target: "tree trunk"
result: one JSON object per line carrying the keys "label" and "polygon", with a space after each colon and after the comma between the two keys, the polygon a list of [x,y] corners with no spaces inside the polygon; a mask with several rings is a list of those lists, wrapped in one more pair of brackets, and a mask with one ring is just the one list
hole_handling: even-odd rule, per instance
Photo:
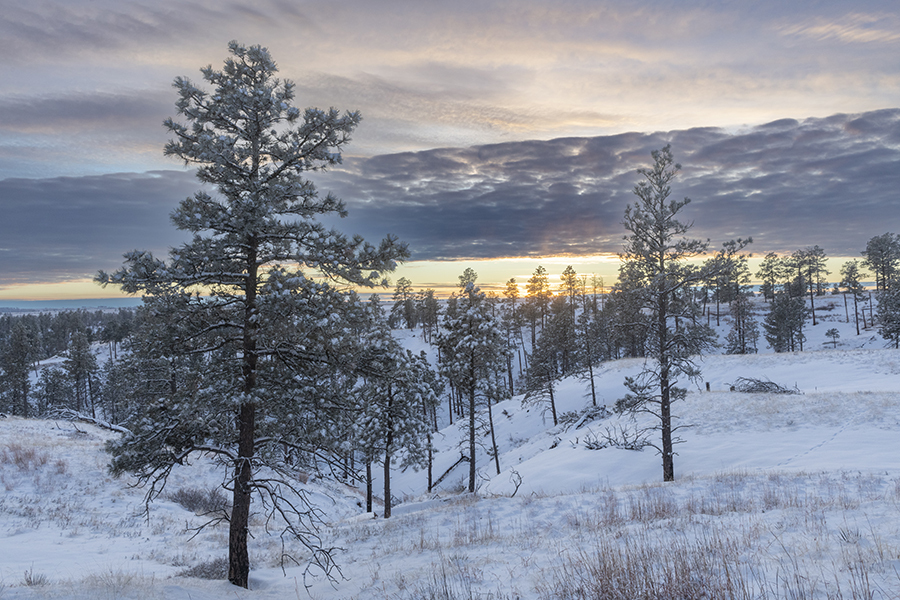
{"label": "tree trunk", "polygon": [[497,475],[499,475],[501,471],[499,461],[499,456],[498,449],[496,441],[494,425],[492,415],[492,408],[491,403],[492,402],[488,401],[488,410],[489,424],[492,446],[492,450],[494,454]]}
{"label": "tree trunk", "polygon": [[469,399],[469,455],[470,459],[469,463],[469,478],[468,491],[473,494],[475,490],[476,468],[476,418],[475,414],[476,404],[475,373],[474,364],[470,368]]}
{"label": "tree trunk", "polygon": [[667,319],[668,305],[665,293],[660,295],[658,306],[658,328],[660,383],[660,400],[661,440],[663,475],[663,482],[674,481],[674,457],[672,437],[670,384],[669,379],[669,364],[667,332]]}
{"label": "tree trunk", "polygon": [[369,513],[373,512],[373,481],[371,465],[371,460],[367,459],[366,462],[366,512]]}
{"label": "tree trunk", "polygon": [[[254,456],[255,422],[255,403],[253,401],[241,403],[238,419],[238,457],[236,461],[232,512],[229,535],[229,581],[238,586],[248,589],[250,564],[247,544],[251,498],[250,482],[252,477],[252,460]],[[244,283],[245,301],[243,321],[242,368],[244,397],[251,398],[255,391],[257,376],[257,339],[258,325],[256,317],[257,309],[256,305],[258,268],[257,261],[258,241],[254,235],[248,240],[247,261],[247,272]]]}
{"label": "tree trunk", "polygon": [[817,325],[814,303],[814,295],[812,283],[810,285],[810,295],[811,313],[813,321],[813,326]]}
{"label": "tree trunk", "polygon": [[[390,449],[388,446],[385,451],[384,464],[384,512],[383,516],[386,520],[391,517],[392,509],[390,479],[390,472],[391,458]],[[392,442],[391,441],[392,434],[389,433],[388,438],[388,443]]]}
{"label": "tree trunk", "polygon": [[596,392],[596,388],[594,379],[592,359],[588,359],[588,368],[591,386],[592,405],[596,407],[597,405]]}
{"label": "tree trunk", "polygon": [[390,480],[390,474],[391,458],[393,439],[393,399],[390,383],[388,386],[388,399],[386,425],[387,431],[385,442],[384,471],[384,518],[387,519],[391,517],[392,507]]}
{"label": "tree trunk", "polygon": [[241,405],[238,419],[239,439],[238,458],[236,462],[233,495],[233,501],[229,535],[229,580],[232,584],[248,589],[250,564],[247,544],[251,495],[249,485],[251,477],[251,461],[254,451],[255,407],[254,403],[245,403]]}
{"label": "tree trunk", "polygon": [[553,391],[553,382],[552,377],[549,380],[548,385],[549,395],[554,426],[558,426],[558,421],[556,408],[555,403],[555,399]]}
{"label": "tree trunk", "polygon": [[428,446],[428,458],[427,473],[428,485],[427,487],[428,493],[431,493],[433,488],[433,459],[432,436],[429,432],[427,436]]}
{"label": "tree trunk", "polygon": [[845,306],[845,311],[846,321],[849,325],[849,312],[847,300],[847,295],[845,291],[843,294],[843,298]]}

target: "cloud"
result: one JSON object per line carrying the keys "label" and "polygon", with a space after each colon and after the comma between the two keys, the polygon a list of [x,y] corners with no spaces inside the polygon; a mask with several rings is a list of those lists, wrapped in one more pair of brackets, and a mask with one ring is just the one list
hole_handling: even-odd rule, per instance
{"label": "cloud", "polygon": [[799,23],[783,26],[781,30],[785,35],[810,38],[817,41],[837,40],[844,43],[855,44],[887,44],[896,45],[900,40],[900,19],[896,14],[886,13],[865,13],[853,12],[836,18],[814,17],[806,19]]}
{"label": "cloud", "polygon": [[191,173],[170,171],[139,174],[117,174],[83,177],[63,177],[48,179],[7,179],[0,181],[0,255],[4,262],[0,285],[54,282],[94,276],[99,269],[113,270],[122,265],[122,254],[132,249],[146,249],[164,255],[170,246],[176,245],[186,237],[171,225],[167,217],[177,203],[199,187]]}
{"label": "cloud", "polygon": [[150,93],[143,91],[128,93],[89,93],[79,92],[62,95],[47,95],[23,97],[7,97],[0,100],[0,130],[9,133],[40,132],[81,132],[87,130],[122,130],[133,131],[135,127],[142,127],[151,123],[159,129],[164,118],[174,112],[174,108],[165,111],[166,103],[171,104],[172,94]]}
{"label": "cloud", "polygon": [[888,230],[900,231],[900,215],[896,210],[896,190],[900,188],[900,109],[798,121],[785,119],[735,133],[706,128],[667,132],[521,142],[388,155],[348,161],[345,168],[318,179],[321,185],[338,193],[348,202],[351,217],[342,225],[373,238],[390,231],[409,243],[415,259],[426,260],[618,252],[621,248],[621,218],[626,205],[634,200],[631,190],[640,178],[636,170],[650,165],[650,151],[670,142],[683,170],[673,189],[673,196],[693,198],[684,217],[695,222],[693,235],[719,242],[735,237],[754,236],[757,248],[783,251],[818,243],[835,255],[857,255],[870,237]]}
{"label": "cloud", "polygon": [[[197,78],[200,66],[222,64],[229,39],[269,46],[284,75],[298,83],[298,104],[361,110],[365,119],[351,152],[368,156],[406,150],[689,127],[704,125],[730,127],[789,115],[803,117],[894,106],[900,87],[896,58],[900,21],[878,0],[858,0],[851,11],[839,0],[797,4],[768,0],[746,3],[568,1],[551,5],[537,0],[518,2],[515,8],[472,0],[412,2],[406,0],[325,2],[258,1],[168,0],[121,2],[114,0],[36,0],[7,6],[0,13],[0,49],[4,57],[0,107],[14,109],[5,120],[4,140],[11,153],[24,156],[39,148],[48,148],[47,159],[7,160],[0,154],[0,176],[35,176],[137,170],[159,128],[159,115],[170,115],[174,97],[168,84],[179,74]],[[71,138],[75,130],[89,141],[78,148]],[[166,168],[156,156],[143,169]],[[71,165],[54,148],[70,153]],[[26,117],[18,126],[12,114]]]}
{"label": "cloud", "polygon": [[[637,169],[651,165],[650,152],[670,143],[683,170],[672,186],[673,197],[693,199],[683,212],[684,220],[694,222],[691,237],[710,238],[715,246],[734,237],[754,237],[753,252],[786,251],[819,244],[832,256],[857,256],[869,238],[887,231],[900,232],[897,192],[900,187],[900,108],[817,119],[785,119],[735,132],[713,128],[513,142],[364,157],[348,157],[342,167],[313,176],[322,191],[332,191],[346,201],[351,216],[332,223],[346,233],[359,233],[373,243],[390,232],[409,244],[414,260],[593,255],[622,250],[624,208],[635,200],[631,190],[640,178]],[[117,268],[125,251],[144,248],[160,255],[186,238],[167,219],[177,203],[200,187],[189,171],[155,171],[146,173],[0,181],[0,252],[5,264],[0,284],[67,280]]]}

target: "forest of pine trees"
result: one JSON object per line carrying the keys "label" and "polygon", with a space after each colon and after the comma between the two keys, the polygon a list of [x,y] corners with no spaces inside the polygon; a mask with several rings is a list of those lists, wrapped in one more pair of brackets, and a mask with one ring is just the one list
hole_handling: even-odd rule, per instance
{"label": "forest of pine trees", "polygon": [[[6,315],[0,317],[0,411],[31,418],[75,413],[127,432],[109,445],[113,473],[132,473],[149,488],[148,500],[160,493],[172,468],[196,453],[216,458],[231,494],[229,580],[246,588],[249,569],[246,540],[250,504],[287,519],[285,533],[301,539],[326,574],[335,565],[315,533],[315,509],[295,482],[308,472],[366,484],[369,511],[380,493],[383,517],[391,517],[391,469],[415,466],[427,474],[429,491],[443,474],[432,472],[431,435],[446,423],[458,423],[465,433],[459,464],[468,463],[468,491],[476,491],[476,446],[485,446],[498,474],[502,471],[493,428],[493,405],[518,394],[558,424],[556,389],[561,378],[575,376],[589,380],[592,406],[599,404],[592,383],[602,362],[632,357],[647,358],[645,372],[625,382],[630,392],[616,404],[619,410],[651,412],[658,418],[664,481],[674,478],[672,445],[678,441],[671,406],[687,392],[679,383],[700,376],[694,358],[716,343],[712,327],[730,325],[722,350],[735,354],[756,353],[761,344],[751,281],[754,276],[767,310],[761,325],[764,340],[775,352],[803,351],[808,320],[816,325],[824,294],[842,294],[858,333],[875,327],[894,348],[900,343],[900,236],[890,233],[871,238],[861,256],[842,265],[839,282],[829,291],[824,249],[814,245],[786,255],[767,254],[754,275],[748,268],[747,239],[730,240],[712,252],[706,242],[683,238],[690,226],[679,220],[690,200],[669,201],[670,187],[680,169],[668,146],[651,154],[652,166],[643,170],[623,219],[627,235],[617,282],[609,287],[598,277],[566,267],[555,290],[549,272],[540,265],[526,282],[507,281],[502,296],[482,290],[472,269],[464,271],[452,296],[440,300],[433,289],[415,290],[412,281],[399,277],[385,308],[377,294],[364,301],[361,291],[387,284],[386,275],[410,255],[404,245],[390,235],[377,245],[327,229],[316,219],[347,212],[339,198],[320,194],[303,173],[337,164],[360,118],[358,113],[294,108],[294,84],[275,78],[276,68],[266,48],[232,45],[223,70],[202,69],[208,92],[185,78],[176,79],[178,121],[169,119],[166,153],[196,167],[199,180],[218,193],[200,192],[182,202],[173,215],[174,224],[194,237],[163,261],[141,251],[129,252],[122,270],[98,275],[98,282],[143,295],[143,305],[134,310]],[[396,329],[414,330],[434,355],[412,354],[397,341]],[[383,490],[373,490],[372,468],[383,468]],[[874,293],[862,285],[867,276],[875,279]]]}

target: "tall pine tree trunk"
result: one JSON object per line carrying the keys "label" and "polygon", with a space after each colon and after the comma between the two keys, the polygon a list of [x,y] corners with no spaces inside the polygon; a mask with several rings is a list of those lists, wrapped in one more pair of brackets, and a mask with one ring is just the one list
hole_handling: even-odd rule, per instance
{"label": "tall pine tree trunk", "polygon": [[[235,467],[235,474],[232,511],[229,534],[229,582],[248,589],[250,564],[247,544],[251,498],[250,482],[252,477],[252,460],[254,455],[255,425],[255,403],[251,400],[241,403],[238,419],[238,455]],[[251,398],[255,391],[257,376],[257,336],[256,301],[258,268],[257,263],[258,240],[252,235],[247,246],[247,273],[245,281],[245,302],[243,322],[242,371],[245,398]]]}
{"label": "tall pine tree trunk", "polygon": [[660,405],[662,464],[663,468],[663,481],[674,481],[674,457],[672,437],[670,381],[667,329],[668,305],[666,293],[660,293],[658,305],[658,329],[660,384]]}
{"label": "tall pine tree trunk", "polygon": [[393,399],[390,383],[388,386],[388,400],[386,420],[386,424],[387,432],[385,442],[384,471],[384,518],[387,519],[391,517],[392,509],[392,503],[390,481],[390,475],[391,459],[393,439]]}
{"label": "tall pine tree trunk", "polygon": [[250,505],[251,498],[249,484],[251,477],[251,460],[254,450],[255,404],[249,402],[241,405],[238,418],[239,438],[238,458],[235,467],[235,473],[232,510],[229,534],[229,581],[235,585],[247,588],[249,583],[249,555],[247,546]]}
{"label": "tall pine tree trunk", "polygon": [[367,458],[366,463],[366,512],[369,513],[373,512],[373,480],[371,464],[371,460]]}
{"label": "tall pine tree trunk", "polygon": [[473,494],[475,490],[476,468],[476,417],[475,413],[476,409],[476,388],[475,384],[476,378],[475,373],[474,358],[473,362],[470,366],[469,395],[469,428],[469,478],[468,491]]}

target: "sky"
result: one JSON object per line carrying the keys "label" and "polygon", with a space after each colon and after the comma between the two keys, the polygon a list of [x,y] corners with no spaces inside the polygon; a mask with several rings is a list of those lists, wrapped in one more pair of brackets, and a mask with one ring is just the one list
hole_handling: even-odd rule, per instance
{"label": "sky", "polygon": [[451,285],[466,266],[473,266],[486,285],[526,279],[539,263],[556,275],[569,265],[614,281],[623,238],[622,216],[651,151],[670,143],[682,170],[672,195],[693,199],[683,212],[694,238],[710,238],[713,248],[732,238],[752,236],[755,256],[820,244],[831,257],[857,257],[871,236],[900,231],[900,15],[894,1],[669,1],[457,2],[347,0],[342,2],[260,0],[256,2],[79,0],[0,2],[0,300],[80,298],[119,294],[90,282],[96,271],[117,269],[126,250],[145,249],[161,256],[187,238],[168,222],[172,209],[199,187],[191,172],[161,151],[168,137],[161,121],[175,115],[173,78],[185,75],[198,82],[203,65],[221,66],[230,40],[269,47],[284,77],[297,83],[297,105],[359,110],[364,117],[344,155],[343,166],[315,176],[317,185],[344,198],[351,215],[335,225],[375,242],[390,232],[409,244],[413,256],[392,277],[406,276],[418,288]]}

